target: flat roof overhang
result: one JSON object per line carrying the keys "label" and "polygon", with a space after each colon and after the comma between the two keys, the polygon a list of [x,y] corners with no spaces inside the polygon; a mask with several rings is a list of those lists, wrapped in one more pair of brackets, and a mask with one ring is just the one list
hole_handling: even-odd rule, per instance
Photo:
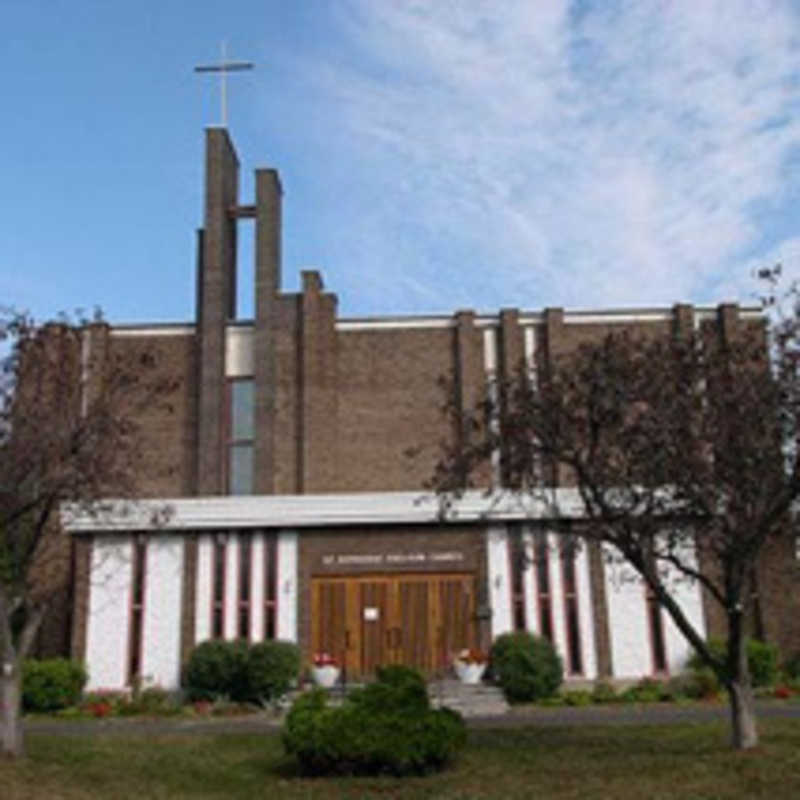
{"label": "flat roof overhang", "polygon": [[399,492],[244,496],[216,496],[127,500],[110,498],[91,505],[63,504],[59,512],[63,528],[71,534],[123,531],[170,531],[358,526],[408,524],[421,525],[582,518],[586,515],[577,489],[556,488],[534,496],[506,491],[491,492],[472,490],[455,499],[443,515],[439,499],[434,494],[422,492]]}

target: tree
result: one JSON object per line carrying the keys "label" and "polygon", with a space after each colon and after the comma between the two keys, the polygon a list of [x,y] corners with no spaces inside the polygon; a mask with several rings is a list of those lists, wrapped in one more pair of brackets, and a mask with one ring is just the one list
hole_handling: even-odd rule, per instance
{"label": "tree", "polygon": [[93,514],[103,514],[103,497],[134,497],[142,458],[137,417],[143,409],[167,403],[176,384],[158,368],[158,354],[150,349],[133,361],[116,356],[108,344],[107,327],[102,321],[71,323],[68,319],[38,327],[29,317],[9,311],[0,318],[0,456],[0,753],[13,757],[22,755],[24,747],[21,723],[21,664],[30,652],[43,619],[68,580],[70,543],[58,526],[60,504],[70,501]]}
{"label": "tree", "polygon": [[[763,322],[736,320],[732,307],[711,324],[674,330],[669,335],[633,331],[611,334],[539,365],[534,375],[529,364],[488,394],[491,398],[465,413],[454,394],[446,407],[456,433],[445,445],[431,484],[442,500],[444,512],[480,469],[499,452],[503,487],[514,493],[540,497],[553,504],[553,515],[559,515],[555,486],[575,487],[582,511],[581,536],[602,542],[606,553],[630,563],[705,664],[711,668],[729,692],[733,747],[749,748],[758,744],[754,705],[745,646],[758,560],[771,541],[791,534],[790,513],[800,491],[797,439],[800,420],[797,293],[790,293],[791,312],[776,318],[770,332]],[[710,600],[719,607],[727,635],[724,656],[714,651],[675,600],[674,577],[697,582]],[[780,270],[770,270],[763,276],[774,283]]]}

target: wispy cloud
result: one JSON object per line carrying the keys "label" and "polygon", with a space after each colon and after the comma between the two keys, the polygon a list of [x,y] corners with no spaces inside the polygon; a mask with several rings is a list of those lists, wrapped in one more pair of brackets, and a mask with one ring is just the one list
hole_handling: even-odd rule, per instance
{"label": "wispy cloud", "polygon": [[[334,159],[345,159],[353,196],[342,200],[341,214],[360,214],[332,237],[331,256],[357,274],[362,306],[431,306],[431,291],[441,307],[562,304],[571,306],[711,301],[735,294],[748,299],[748,264],[781,252],[782,240],[764,240],[763,202],[768,199],[771,213],[786,214],[800,156],[800,13],[795,3],[757,0],[630,2],[503,1],[446,2],[349,0],[336,22],[349,45],[346,56],[304,63],[304,73],[327,108],[329,127],[320,132]],[[800,273],[796,246],[786,249]]]}

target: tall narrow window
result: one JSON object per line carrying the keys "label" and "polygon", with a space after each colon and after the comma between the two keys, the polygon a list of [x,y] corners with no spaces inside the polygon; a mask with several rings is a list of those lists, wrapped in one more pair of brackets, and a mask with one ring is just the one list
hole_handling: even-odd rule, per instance
{"label": "tall narrow window", "polygon": [[134,538],[132,573],[132,588],[130,612],[128,682],[132,683],[141,676],[141,662],[143,618],[146,571],[146,541],[143,535],[139,535]]}
{"label": "tall narrow window", "polygon": [[277,557],[276,534],[266,532],[264,546],[264,583],[265,587],[264,598],[264,639],[269,640],[276,638],[277,581]]}
{"label": "tall narrow window", "polygon": [[212,607],[211,611],[212,617],[211,634],[213,639],[220,639],[224,637],[224,612],[225,590],[226,556],[226,542],[223,534],[218,534],[214,539],[212,585]]}
{"label": "tall narrow window", "polygon": [[229,411],[228,418],[228,448],[227,481],[228,493],[234,495],[253,494],[254,448],[254,380],[250,378],[237,378],[229,381],[228,386]]}
{"label": "tall narrow window", "polygon": [[521,531],[515,531],[510,538],[510,549],[512,588],[512,610],[514,631],[524,631],[526,627],[524,592],[524,571],[527,567],[524,540]]}
{"label": "tall narrow window", "polygon": [[647,614],[649,623],[653,671],[656,673],[662,673],[667,671],[666,651],[663,628],[663,623],[660,605],[655,595],[648,587],[646,591],[646,600]]}
{"label": "tall narrow window", "polygon": [[250,608],[251,586],[251,566],[252,538],[249,533],[243,533],[238,536],[239,548],[239,587],[238,610],[238,636],[242,639],[250,639]]}
{"label": "tall narrow window", "polygon": [[534,557],[536,570],[539,617],[539,633],[552,642],[553,638],[549,572],[549,550],[546,533],[540,532],[535,535],[534,546]]}
{"label": "tall narrow window", "polygon": [[567,638],[568,661],[570,674],[582,674],[583,668],[576,577],[576,563],[577,541],[574,536],[566,536],[562,542],[561,547],[561,558]]}

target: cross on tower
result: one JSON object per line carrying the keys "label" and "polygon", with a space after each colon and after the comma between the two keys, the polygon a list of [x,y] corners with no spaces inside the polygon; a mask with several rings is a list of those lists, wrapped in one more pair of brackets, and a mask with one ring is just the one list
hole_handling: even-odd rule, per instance
{"label": "cross on tower", "polygon": [[253,62],[227,61],[226,48],[226,41],[221,42],[221,59],[218,64],[202,65],[194,67],[194,72],[220,72],[221,123],[222,127],[227,127],[227,74],[230,72],[248,70],[255,68]]}

